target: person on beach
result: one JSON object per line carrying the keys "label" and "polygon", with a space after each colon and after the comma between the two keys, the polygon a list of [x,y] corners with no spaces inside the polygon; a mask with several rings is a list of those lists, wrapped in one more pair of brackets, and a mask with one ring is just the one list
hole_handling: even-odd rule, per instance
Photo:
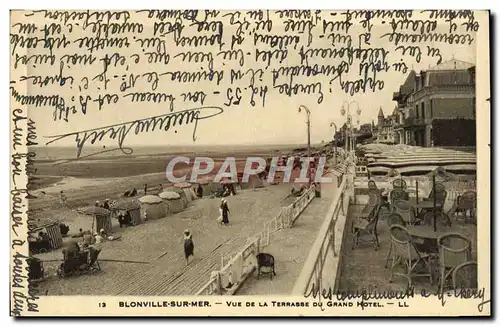
{"label": "person on beach", "polygon": [[95,202],[95,207],[100,207],[100,202],[98,201]]}
{"label": "person on beach", "polygon": [[110,209],[109,200],[110,199],[106,199],[103,205],[103,209],[104,208],[109,210]]}
{"label": "person on beach", "polygon": [[198,198],[202,198],[203,196],[203,189],[201,185],[202,184],[198,184],[197,191],[196,189],[197,195]]}
{"label": "person on beach", "polygon": [[186,229],[184,232],[184,250],[186,262],[186,265],[190,264],[189,263],[189,258],[191,255],[194,259],[194,244],[192,239],[192,235],[189,230]]}
{"label": "person on beach", "polygon": [[146,183],[144,186],[144,195],[148,195],[147,194],[148,187]]}
{"label": "person on beach", "polygon": [[60,194],[60,204],[63,206],[67,206],[67,198],[63,191],[61,189]]}
{"label": "person on beach", "polygon": [[224,225],[228,225],[229,223],[228,215],[229,213],[229,209],[227,204],[227,200],[224,198],[221,200],[221,204],[220,208],[222,211],[222,215],[223,219],[222,221]]}

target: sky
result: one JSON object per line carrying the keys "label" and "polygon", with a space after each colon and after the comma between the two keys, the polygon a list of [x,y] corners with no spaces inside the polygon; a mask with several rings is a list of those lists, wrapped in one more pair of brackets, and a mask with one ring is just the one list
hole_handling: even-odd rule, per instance
{"label": "sky", "polygon": [[[196,134],[198,139],[193,143],[193,125],[188,125],[171,129],[167,132],[158,131],[126,136],[125,145],[195,145],[276,144],[304,144],[307,140],[306,113],[297,111],[300,105],[304,105],[310,109],[311,133],[312,144],[331,140],[335,130],[329,125],[333,122],[340,128],[347,117],[340,115],[343,102],[355,100],[361,109],[360,124],[375,122],[380,107],[386,116],[392,112],[396,104],[392,99],[392,95],[404,81],[412,68],[419,71],[436,65],[438,59],[426,56],[427,44],[439,48],[444,62],[453,58],[473,63],[476,61],[476,46],[448,45],[443,43],[419,44],[423,54],[419,63],[409,55],[402,56],[395,46],[379,36],[390,31],[389,24],[374,20],[371,35],[370,46],[383,48],[388,52],[388,63],[405,61],[408,67],[407,73],[392,71],[377,74],[384,83],[384,89],[374,93],[369,91],[351,96],[343,92],[335,83],[331,94],[328,90],[330,77],[322,76],[307,78],[294,77],[293,82],[307,84],[320,81],[324,95],[323,102],[318,104],[318,94],[281,97],[277,89],[273,89],[272,75],[269,71],[283,67],[300,65],[300,57],[297,53],[302,45],[307,47],[304,34],[297,49],[290,49],[286,59],[281,63],[273,59],[266,71],[266,64],[257,65],[252,62],[256,48],[263,51],[272,49],[261,45],[254,45],[252,35],[246,35],[241,50],[252,54],[246,57],[242,70],[262,68],[266,73],[262,82],[256,80],[255,86],[268,86],[265,108],[260,103],[261,97],[255,97],[256,107],[251,106],[248,89],[249,77],[234,86],[229,83],[230,69],[239,69],[235,60],[223,60],[214,47],[184,48],[184,51],[204,51],[214,55],[214,70],[224,70],[224,78],[219,86],[213,82],[182,84],[169,81],[167,75],[160,78],[157,89],[153,91],[145,78],[137,78],[134,90],[128,89],[123,92],[119,89],[123,74],[128,82],[131,74],[140,75],[148,72],[203,71],[207,69],[207,63],[186,63],[175,57],[180,51],[171,38],[163,38],[171,60],[167,65],[146,63],[147,58],[143,53],[139,64],[133,64],[131,55],[153,51],[152,48],[141,48],[133,38],[152,37],[154,22],[136,14],[130,19],[144,24],[143,34],[128,34],[131,44],[129,48],[118,49],[127,59],[128,70],[123,68],[108,67],[107,76],[110,80],[107,92],[121,96],[117,104],[105,105],[99,110],[95,102],[90,101],[85,116],[80,112],[70,116],[68,121],[53,121],[53,109],[49,107],[29,107],[29,117],[36,122],[37,134],[40,139],[46,136],[82,131],[169,113],[169,103],[132,103],[129,97],[121,97],[129,92],[163,92],[175,96],[175,111],[198,107],[199,104],[183,103],[181,93],[202,91],[208,94],[204,106],[221,106],[225,112],[212,118],[199,121]],[[97,60],[93,66],[64,65],[62,76],[72,76],[75,84],[53,85],[41,87],[19,80],[21,76],[53,76],[59,74],[59,58],[66,54],[89,54],[72,44],[65,48],[52,50],[58,59],[55,66],[33,65],[21,66],[11,72],[11,80],[16,81],[15,87],[19,91],[25,89],[29,94],[62,95],[67,103],[89,96],[95,99],[103,90],[103,83],[90,82],[87,89],[83,88],[82,77],[92,79],[102,71],[102,64]],[[313,33],[313,42],[309,47],[320,48],[340,48],[340,43],[334,45],[325,37],[321,38],[321,22]],[[239,105],[225,106],[228,90],[233,95],[238,86],[241,90],[242,98]],[[367,30],[355,23],[349,30],[353,47],[357,46],[359,35]],[[42,49],[23,49],[18,46],[16,52],[18,56],[49,53]],[[340,65],[341,59],[309,59],[309,65],[320,64]],[[284,25],[274,18],[271,35],[284,35]],[[354,71],[358,69],[356,60],[344,78],[353,80],[361,78]],[[51,144],[55,146],[71,146],[75,144],[75,137],[70,137]],[[224,27],[224,42],[231,43],[231,35],[234,31],[226,21]],[[66,33],[68,40],[89,35],[75,30],[71,33]],[[97,145],[114,146],[116,141],[104,139]],[[107,51],[110,55],[115,50],[95,51],[95,57],[102,57]],[[447,26],[441,23],[435,32],[446,32]],[[40,26],[45,23],[33,16],[30,19]],[[351,104],[350,112],[356,114],[357,105]],[[284,84],[287,78],[280,76],[277,83]],[[182,33],[186,36],[194,35],[187,28]],[[28,19],[20,15],[11,19]],[[329,13],[324,12],[322,17],[329,17]],[[220,95],[214,95],[213,91],[219,91]]]}

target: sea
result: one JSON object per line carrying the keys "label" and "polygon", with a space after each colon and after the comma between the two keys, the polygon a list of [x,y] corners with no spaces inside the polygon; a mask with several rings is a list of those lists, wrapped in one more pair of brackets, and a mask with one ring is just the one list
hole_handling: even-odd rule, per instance
{"label": "sea", "polygon": [[[184,153],[199,153],[203,152],[222,153],[235,152],[233,153],[249,152],[253,153],[260,152],[264,152],[286,150],[303,146],[304,145],[288,144],[255,145],[207,145],[185,146],[133,146],[133,153],[129,154],[125,154],[121,150],[107,151],[107,148],[86,146],[80,157],[85,157],[97,159],[115,158],[127,156],[170,155]],[[58,160],[75,159],[77,155],[77,147],[36,146],[28,149],[36,154],[35,161],[51,161]]]}

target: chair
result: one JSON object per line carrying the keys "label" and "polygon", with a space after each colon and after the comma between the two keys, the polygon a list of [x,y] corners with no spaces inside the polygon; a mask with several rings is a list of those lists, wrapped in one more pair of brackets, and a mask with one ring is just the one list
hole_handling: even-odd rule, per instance
{"label": "chair", "polygon": [[[408,281],[408,287],[412,287],[412,278],[417,277],[429,277],[431,286],[433,282],[432,277],[432,268],[430,262],[430,256],[427,254],[419,252],[415,246],[410,235],[405,227],[398,225],[394,225],[390,227],[390,234],[393,251],[393,259],[391,267],[391,272],[389,282],[392,282],[393,276],[395,274],[405,277]],[[399,263],[403,263],[406,268],[406,274],[394,273],[394,269]],[[419,263],[423,263],[427,267],[428,271],[427,273],[417,273],[416,269]]]}
{"label": "chair", "polygon": [[393,189],[400,189],[404,190],[408,188],[407,187],[406,181],[401,178],[396,178],[398,179],[393,180],[392,185],[393,183]]}
{"label": "chair", "polygon": [[368,183],[368,189],[378,189],[376,184],[374,180],[369,180]]}
{"label": "chair", "polygon": [[[397,225],[406,226],[406,224],[400,214],[394,212],[389,215],[387,219],[387,223],[389,228],[394,225]],[[393,250],[392,245],[392,241],[391,241],[389,250],[388,255],[386,259],[385,268],[387,268],[389,262],[392,257]]]}
{"label": "chair", "polygon": [[473,261],[469,261],[461,264],[456,267],[452,274],[453,289],[477,289],[478,285],[477,274],[477,262]]}
{"label": "chair", "polygon": [[464,219],[465,221],[469,220],[476,221],[476,191],[467,191],[457,198],[455,211],[453,212],[455,216],[456,220],[458,220],[458,216],[457,213],[463,213]]}
{"label": "chair", "polygon": [[411,225],[415,223],[416,219],[416,215],[413,209],[409,203],[408,201],[402,200],[396,200],[393,204],[393,211],[396,213],[400,214],[406,224],[410,224]]}
{"label": "chair", "polygon": [[361,213],[361,214],[363,218],[367,218],[368,216],[377,205],[379,201],[379,194],[375,192],[370,192],[369,194],[369,198],[368,202],[363,209]]}
{"label": "chair", "polygon": [[[444,205],[447,196],[447,192],[445,186],[439,183],[436,183],[435,187],[436,205],[438,207],[442,208]],[[429,197],[423,200],[430,201],[428,200],[433,201],[434,199],[434,188],[429,195]]]}
{"label": "chair", "polygon": [[89,247],[89,256],[88,269],[91,270],[96,270],[100,271],[101,269],[98,259],[98,257],[101,251],[100,249],[97,249],[93,247]]}
{"label": "chair", "polygon": [[392,208],[394,204],[394,203],[399,200],[409,201],[409,195],[405,190],[401,189],[395,189],[390,192],[390,198]]}
{"label": "chair", "polygon": [[440,267],[440,293],[443,293],[446,280],[447,280],[458,266],[470,260],[471,256],[471,241],[464,236],[458,233],[448,233],[441,235],[438,239],[438,244]]}
{"label": "chair", "polygon": [[45,273],[42,261],[39,259],[34,257],[30,257],[27,259],[28,267],[29,267],[28,276],[29,280],[35,280],[43,278]]}
{"label": "chair", "polygon": [[[436,224],[449,227],[451,226],[451,220],[448,215],[441,210],[437,210],[436,213],[436,220],[437,218]],[[432,226],[433,226],[434,214],[435,213],[431,210],[426,212],[425,212],[422,219],[423,221],[423,225]]]}
{"label": "chair", "polygon": [[359,217],[353,221],[352,226],[353,244],[352,249],[359,245],[359,239],[362,234],[366,234],[371,236],[371,241],[363,240],[363,242],[374,242],[374,249],[378,251],[379,243],[377,230],[377,226],[379,217],[379,210],[378,205],[373,208],[368,217],[369,218]]}
{"label": "chair", "polygon": [[[256,255],[258,267],[257,277],[259,280],[260,274],[270,274],[272,280],[274,274],[274,276],[276,276],[275,269],[275,258],[271,254],[265,253],[260,253]],[[262,268],[269,268],[269,271],[265,272],[261,271]]]}

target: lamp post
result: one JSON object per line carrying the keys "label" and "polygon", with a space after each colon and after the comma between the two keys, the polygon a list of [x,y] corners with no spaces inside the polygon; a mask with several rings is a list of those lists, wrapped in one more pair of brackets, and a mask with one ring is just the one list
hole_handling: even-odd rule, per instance
{"label": "lamp post", "polygon": [[330,127],[334,127],[335,129],[333,140],[334,140],[334,160],[335,166],[337,163],[337,141],[336,137],[337,131],[337,127],[335,123],[333,122],[331,122]]}
{"label": "lamp post", "polygon": [[310,134],[310,111],[306,106],[302,105],[300,105],[298,110],[299,114],[302,110],[302,109],[306,112],[307,118],[307,130],[308,148],[308,157],[311,157],[311,153]]}
{"label": "lamp post", "polygon": [[[356,104],[357,108],[356,112],[357,120],[357,122],[358,126],[360,121],[359,118],[361,114],[361,110],[358,103],[355,101],[347,102],[349,101],[344,101],[342,105],[341,112],[342,116],[346,116],[347,120],[346,125],[347,126],[346,131],[346,152],[349,151],[349,150],[348,146],[351,146],[350,150],[354,150],[354,141],[352,127],[352,115],[350,111],[350,108],[351,104]],[[351,139],[349,139],[349,134],[351,135]]]}

